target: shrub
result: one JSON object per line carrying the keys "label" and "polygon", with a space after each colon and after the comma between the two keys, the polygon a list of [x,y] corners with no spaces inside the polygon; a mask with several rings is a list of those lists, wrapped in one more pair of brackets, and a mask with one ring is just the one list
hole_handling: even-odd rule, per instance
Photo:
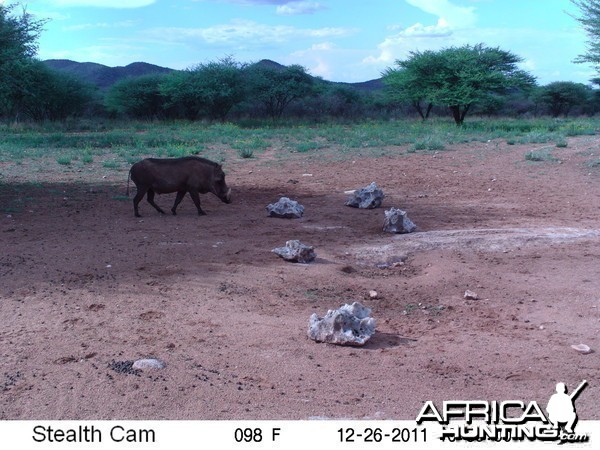
{"label": "shrub", "polygon": [[254,154],[254,152],[251,148],[245,147],[243,148],[239,148],[238,150],[238,154],[240,157],[245,159],[252,158]]}

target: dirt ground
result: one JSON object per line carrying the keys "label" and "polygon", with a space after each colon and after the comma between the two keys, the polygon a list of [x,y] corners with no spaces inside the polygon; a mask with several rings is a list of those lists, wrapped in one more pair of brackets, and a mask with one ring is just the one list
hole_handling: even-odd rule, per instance
{"label": "dirt ground", "polygon": [[[535,147],[493,142],[451,146],[447,151],[407,153],[406,149],[386,149],[388,156],[336,160],[325,156],[278,159],[269,152],[248,160],[230,158],[224,165],[235,201],[228,206],[210,194],[201,197],[207,216],[198,217],[189,196],[181,203],[178,216],[161,216],[144,201],[141,205],[142,219],[134,217],[131,201],[123,199],[128,172],[72,170],[59,175],[50,167],[25,179],[26,165],[1,164],[0,195],[0,419],[414,419],[426,400],[534,400],[545,406],[559,381],[574,389],[584,378],[591,383],[575,401],[580,420],[600,419],[600,334],[600,169],[586,164],[600,156],[598,137],[570,138],[568,147],[551,150],[560,161],[527,162],[523,154]],[[315,343],[307,337],[308,318],[356,300],[371,308],[378,330],[364,348]],[[363,187],[374,180],[386,193],[382,209],[360,210],[344,206],[347,190]],[[315,247],[318,260],[307,265],[288,263],[270,251],[293,238]],[[384,208],[402,207],[419,228],[414,234],[396,235],[382,233]],[[285,195],[299,201],[306,208],[302,220],[268,218],[265,207]],[[156,357],[167,364],[165,369],[138,372],[119,370],[133,360]],[[157,204],[169,209],[175,195],[157,196]],[[596,352],[580,355],[570,345],[584,343]],[[479,300],[464,299],[466,289],[477,292]]]}

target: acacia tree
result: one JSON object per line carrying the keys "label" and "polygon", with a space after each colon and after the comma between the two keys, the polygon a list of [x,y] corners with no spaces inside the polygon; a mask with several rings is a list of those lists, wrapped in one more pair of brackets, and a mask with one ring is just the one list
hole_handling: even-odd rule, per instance
{"label": "acacia tree", "polygon": [[552,116],[557,117],[562,114],[566,117],[573,107],[579,106],[585,108],[586,104],[592,97],[593,90],[584,84],[572,82],[554,82],[540,88],[538,94],[540,102],[546,105]]}
{"label": "acacia tree", "polygon": [[15,111],[15,101],[26,95],[26,88],[23,75],[27,72],[37,51],[38,46],[37,41],[45,22],[41,20],[35,20],[24,8],[20,16],[13,13],[15,5],[5,6],[0,3],[0,114],[19,114]]}
{"label": "acacia tree", "polygon": [[132,78],[127,78],[120,81],[111,86],[105,97],[105,105],[109,112],[114,112],[138,118],[146,119],[162,117],[164,110],[165,99],[161,92],[160,88],[165,79],[165,75],[159,74],[149,74],[143,76]]}
{"label": "acacia tree", "polygon": [[285,67],[272,67],[259,64],[255,64],[246,70],[248,85],[249,96],[263,105],[270,117],[274,120],[280,119],[284,111],[291,103],[297,100],[310,95],[314,92],[314,80],[301,65],[293,65]]}
{"label": "acacia tree", "polygon": [[405,61],[397,61],[398,68],[388,68],[383,73],[383,81],[386,87],[387,94],[392,101],[403,103],[410,103],[418,113],[422,120],[426,120],[434,106],[430,98],[426,97],[428,93],[427,88],[427,82],[428,76],[436,70],[437,58],[434,52],[426,52]]}
{"label": "acacia tree", "polygon": [[576,20],[580,22],[587,34],[589,39],[587,53],[578,57],[575,61],[577,63],[593,63],[600,72],[600,0],[571,0],[571,2],[579,8],[582,14],[580,17],[575,17]]}
{"label": "acacia tree", "polygon": [[[534,78],[525,71],[518,69],[517,64],[523,60],[512,53],[496,48],[485,47],[482,43],[474,46],[451,47],[437,51],[411,52],[408,60],[396,62],[398,69],[388,69],[386,73],[395,81],[394,90],[399,97],[406,96],[413,99],[426,99],[428,103],[447,106],[451,112],[456,124],[462,125],[467,114],[473,104],[486,98],[491,94],[504,92],[508,89],[516,87],[525,88],[535,85]],[[416,97],[418,92],[421,97]]]}
{"label": "acacia tree", "polygon": [[23,117],[34,120],[60,120],[69,116],[82,113],[94,99],[94,88],[74,77],[51,69],[35,58],[38,46],[37,41],[45,21],[35,19],[23,9],[20,15],[13,13],[15,6],[4,6],[0,4],[0,117],[5,116],[18,120]]}
{"label": "acacia tree", "polygon": [[190,119],[195,119],[202,116],[206,116],[212,120],[217,119],[224,122],[232,107],[244,100],[246,88],[243,81],[243,65],[228,57],[220,60],[199,65],[185,71],[175,73],[166,77],[160,88],[161,94],[167,98],[165,107],[183,110],[183,114]]}

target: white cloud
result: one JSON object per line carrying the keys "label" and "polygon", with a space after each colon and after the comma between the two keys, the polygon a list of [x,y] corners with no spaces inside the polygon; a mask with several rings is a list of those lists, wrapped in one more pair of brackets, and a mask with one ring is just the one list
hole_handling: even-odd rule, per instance
{"label": "white cloud", "polygon": [[320,10],[327,9],[327,7],[320,2],[303,0],[191,0],[195,2],[200,2],[215,1],[225,3],[232,3],[247,6],[251,6],[270,5],[277,6],[276,11],[277,15],[293,15],[312,14]]}
{"label": "white cloud", "polygon": [[451,28],[466,28],[474,25],[476,21],[475,7],[463,7],[455,5],[448,0],[406,0],[406,2],[413,6],[418,8],[425,12],[436,16],[443,21],[445,25]]}
{"label": "white cloud", "polygon": [[54,5],[62,7],[101,7],[105,8],[128,9],[138,8],[148,6],[156,2],[156,0],[50,0]]}
{"label": "white cloud", "polygon": [[342,37],[354,33],[355,29],[329,27],[323,28],[302,28],[280,25],[267,25],[248,20],[236,19],[227,24],[217,25],[206,28],[183,28],[171,27],[157,28],[147,31],[148,36],[168,41],[186,43],[192,45],[200,40],[207,44],[220,45],[239,46],[243,48],[261,46],[267,44],[281,43],[304,38],[313,38]]}
{"label": "white cloud", "polygon": [[439,19],[437,25],[425,26],[420,23],[417,23],[411,26],[400,32],[398,36],[402,36],[407,38],[414,37],[446,37],[452,35],[452,30],[447,24],[444,19]]}
{"label": "white cloud", "polygon": [[335,44],[334,44],[330,42],[325,42],[321,43],[311,45],[311,50],[326,51],[332,50],[336,48]]}
{"label": "white cloud", "polygon": [[127,28],[135,26],[137,22],[131,20],[113,23],[100,22],[102,23],[91,23],[75,25],[70,26],[66,26],[61,29],[64,31],[77,31],[93,29],[106,29]]}
{"label": "white cloud", "polygon": [[312,14],[320,10],[325,9],[325,6],[320,3],[316,2],[304,1],[295,1],[277,7],[276,11],[278,15],[293,15]]}
{"label": "white cloud", "polygon": [[292,64],[299,64],[307,68],[312,75],[320,76],[326,80],[352,82],[360,82],[377,77],[379,75],[373,73],[371,69],[360,65],[361,59],[365,56],[365,52],[361,50],[344,48],[331,42],[323,42],[313,44],[309,47],[304,49],[295,51],[283,58],[280,62],[287,65]]}
{"label": "white cloud", "polygon": [[474,7],[463,7],[455,5],[448,0],[404,0],[409,4],[418,8],[427,13],[437,16],[437,22],[433,25],[424,25],[420,23],[416,23],[394,34],[387,37],[377,46],[379,54],[369,56],[363,59],[363,63],[377,66],[382,69],[396,60],[407,57],[410,51],[427,49],[436,50],[453,45],[459,45],[469,42],[465,37],[476,23],[477,18]]}

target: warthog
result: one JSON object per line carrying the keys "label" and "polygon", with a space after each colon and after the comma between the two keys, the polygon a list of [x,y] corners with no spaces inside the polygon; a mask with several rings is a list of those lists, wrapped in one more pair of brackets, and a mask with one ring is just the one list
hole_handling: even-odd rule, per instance
{"label": "warthog", "polygon": [[[188,191],[200,215],[206,214],[201,208],[199,195],[211,192],[225,203],[231,203],[231,189],[225,184],[225,175],[220,165],[207,159],[193,156],[179,158],[167,159],[148,158],[134,164],[129,171],[129,178],[136,184],[137,192],[133,200],[134,211],[135,217],[139,217],[138,204],[147,193],[147,200],[159,213],[165,213],[154,201],[155,194],[159,194],[177,192],[174,204],[170,211],[176,216],[176,209]],[[129,180],[128,178],[127,195],[129,195]]]}

